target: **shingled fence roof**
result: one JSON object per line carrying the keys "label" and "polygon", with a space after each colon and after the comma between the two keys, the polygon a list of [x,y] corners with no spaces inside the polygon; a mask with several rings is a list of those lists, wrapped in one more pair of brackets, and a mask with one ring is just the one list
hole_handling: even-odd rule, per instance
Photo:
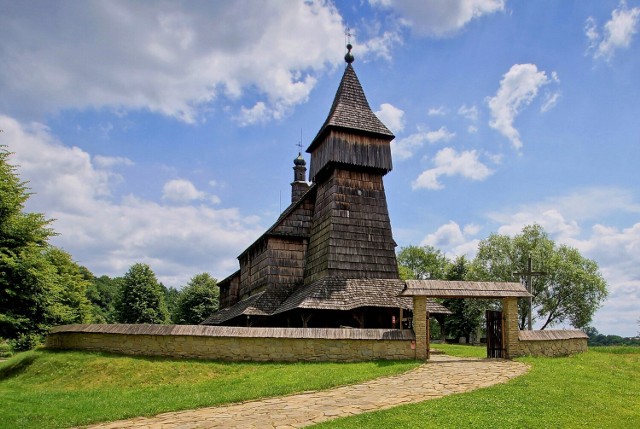
{"label": "shingled fence roof", "polygon": [[405,289],[399,294],[402,296],[422,296],[434,298],[468,298],[491,299],[514,297],[519,298],[531,297],[531,295],[522,284],[515,282],[484,282],[462,281],[427,280],[407,280]]}
{"label": "shingled fence roof", "polygon": [[382,329],[330,328],[269,328],[190,325],[123,324],[73,324],[55,327],[50,330],[51,334],[74,333],[119,334],[132,335],[151,335],[155,336],[162,335],[186,336],[223,337],[274,338],[304,338],[327,339],[345,339],[394,340],[415,340],[412,330]]}

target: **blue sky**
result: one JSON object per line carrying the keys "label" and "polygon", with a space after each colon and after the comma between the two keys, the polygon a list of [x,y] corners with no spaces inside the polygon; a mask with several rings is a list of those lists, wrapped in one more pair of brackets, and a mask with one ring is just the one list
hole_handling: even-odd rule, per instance
{"label": "blue sky", "polygon": [[56,219],[53,227],[61,234],[52,241],[97,275],[121,276],[134,262],[147,262],[167,286],[182,287],[194,274],[206,271],[221,279],[237,269],[236,256],[272,224],[288,203],[298,142],[306,148],[326,118],[344,67],[345,27],[351,28],[355,68],[373,110],[397,136],[393,144],[394,168],[385,181],[394,235],[399,246],[431,244],[451,255],[473,256],[478,242],[493,232],[516,235],[524,225],[539,222],[556,242],[577,247],[584,255],[597,261],[610,287],[610,297],[593,319],[600,332],[635,336],[640,316],[640,89],[640,1],[539,1],[461,0],[451,1],[371,0],[330,2],[250,1],[188,2],[78,1],[0,1],[0,144],[7,145],[34,193],[27,208]]}

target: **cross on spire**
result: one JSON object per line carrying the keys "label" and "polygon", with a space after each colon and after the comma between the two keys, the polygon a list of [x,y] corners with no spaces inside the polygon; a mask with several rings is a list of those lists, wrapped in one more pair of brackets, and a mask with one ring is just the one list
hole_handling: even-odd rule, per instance
{"label": "cross on spire", "polygon": [[[546,272],[538,271],[532,271],[532,259],[530,254],[528,258],[527,269],[522,272],[514,272],[513,275],[517,275],[525,279],[526,288],[529,293],[532,294],[532,277],[537,276],[542,276],[547,274]],[[532,296],[529,296],[528,301],[528,330],[532,330]]]}
{"label": "cross on spire", "polygon": [[344,58],[347,63],[347,64],[351,64],[354,60],[354,56],[351,53],[352,46],[351,41],[351,35],[352,37],[351,29],[347,27],[345,34],[346,47],[348,52],[346,53]]}

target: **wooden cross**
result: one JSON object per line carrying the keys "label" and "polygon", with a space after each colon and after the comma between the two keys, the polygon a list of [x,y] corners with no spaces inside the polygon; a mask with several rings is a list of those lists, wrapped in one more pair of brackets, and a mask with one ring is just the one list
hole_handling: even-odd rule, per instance
{"label": "wooden cross", "polygon": [[[530,295],[532,294],[532,277],[537,276],[542,276],[547,274],[546,272],[538,271],[532,271],[532,259],[529,255],[528,260],[527,269],[522,272],[516,272],[512,275],[517,275],[525,278],[526,286],[527,290]],[[528,330],[532,330],[532,296],[528,297]]]}

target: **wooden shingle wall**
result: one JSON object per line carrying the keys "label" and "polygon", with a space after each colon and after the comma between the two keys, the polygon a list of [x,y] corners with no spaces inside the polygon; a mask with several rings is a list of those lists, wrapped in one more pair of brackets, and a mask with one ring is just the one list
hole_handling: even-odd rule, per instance
{"label": "wooden shingle wall", "polygon": [[219,307],[221,309],[229,307],[237,302],[239,297],[240,275],[240,270],[217,284],[220,288]]}
{"label": "wooden shingle wall", "polygon": [[266,264],[269,268],[267,278],[267,283],[271,285],[293,285],[302,282],[304,273],[304,261],[307,245],[307,240],[294,240],[287,238],[270,237],[269,241]]}
{"label": "wooden shingle wall", "polygon": [[349,171],[335,168],[327,180],[319,186],[305,272],[305,284],[309,284],[323,277],[398,279],[398,275],[395,248],[396,244],[393,239],[382,179],[382,175],[364,171]]}
{"label": "wooden shingle wall", "polygon": [[278,223],[270,232],[275,235],[287,235],[303,237],[309,237],[311,228],[311,223],[314,207],[314,202],[310,199],[306,199],[283,218]]}
{"label": "wooden shingle wall", "polygon": [[330,233],[332,226],[331,220],[332,208],[333,183],[330,180],[318,185],[315,207],[312,223],[310,240],[307,254],[304,278],[304,283],[309,284],[327,275]]}
{"label": "wooden shingle wall", "polygon": [[310,178],[315,181],[319,173],[326,167],[332,164],[344,164],[379,170],[384,174],[392,170],[392,162],[390,144],[389,138],[378,138],[334,130],[331,130],[323,143],[315,148],[311,156]]}
{"label": "wooden shingle wall", "polygon": [[240,257],[241,274],[239,296],[240,300],[249,295],[254,291],[267,285],[267,275],[268,271],[267,260],[267,238],[263,237],[260,242],[253,246]]}

